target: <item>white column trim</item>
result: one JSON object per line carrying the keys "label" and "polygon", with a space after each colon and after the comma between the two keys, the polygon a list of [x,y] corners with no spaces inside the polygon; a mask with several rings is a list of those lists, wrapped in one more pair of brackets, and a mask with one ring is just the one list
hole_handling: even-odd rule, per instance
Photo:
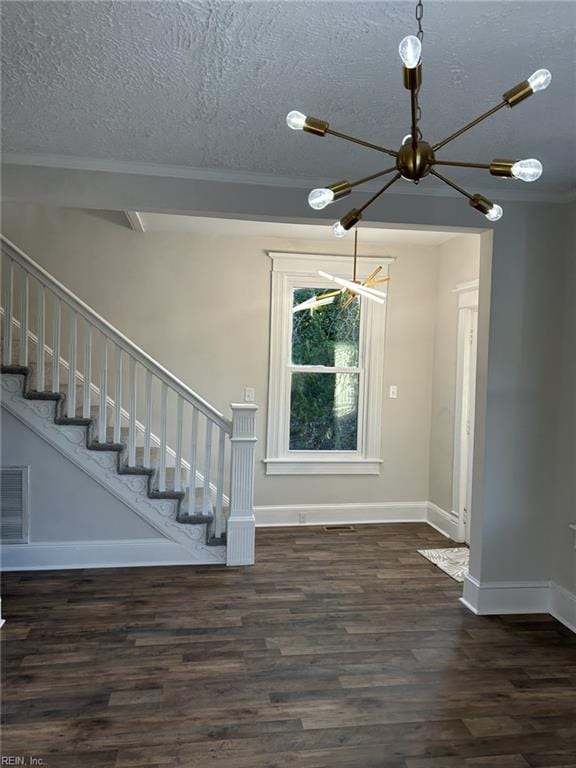
{"label": "white column trim", "polygon": [[232,414],[231,455],[230,506],[226,537],[226,562],[228,566],[251,565],[255,560],[255,521],[253,505],[254,495],[254,468],[255,445],[257,441],[255,426],[255,419],[258,406],[250,403],[231,404]]}

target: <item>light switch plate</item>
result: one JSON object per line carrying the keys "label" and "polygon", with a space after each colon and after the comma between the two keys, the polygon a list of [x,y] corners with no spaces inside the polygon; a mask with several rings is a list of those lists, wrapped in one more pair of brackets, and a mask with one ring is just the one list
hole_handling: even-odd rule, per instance
{"label": "light switch plate", "polygon": [[253,403],[255,400],[255,388],[250,387],[246,387],[244,391],[244,401],[248,403]]}

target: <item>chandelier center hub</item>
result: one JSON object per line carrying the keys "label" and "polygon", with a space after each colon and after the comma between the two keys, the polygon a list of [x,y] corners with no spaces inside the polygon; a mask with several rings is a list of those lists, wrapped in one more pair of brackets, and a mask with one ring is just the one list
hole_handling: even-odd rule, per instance
{"label": "chandelier center hub", "polygon": [[434,151],[429,143],[422,141],[417,142],[415,149],[410,141],[408,142],[399,149],[396,162],[397,168],[403,178],[414,181],[418,181],[427,175],[433,166],[435,161]]}

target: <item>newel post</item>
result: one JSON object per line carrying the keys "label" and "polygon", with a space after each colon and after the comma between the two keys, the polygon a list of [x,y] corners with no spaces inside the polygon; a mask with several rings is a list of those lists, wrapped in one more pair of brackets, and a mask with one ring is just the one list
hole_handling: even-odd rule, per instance
{"label": "newel post", "polygon": [[255,432],[255,418],[258,407],[253,403],[232,404],[231,463],[230,510],[227,528],[227,566],[252,565],[255,559],[255,519],[253,509],[254,484],[255,447],[257,439]]}

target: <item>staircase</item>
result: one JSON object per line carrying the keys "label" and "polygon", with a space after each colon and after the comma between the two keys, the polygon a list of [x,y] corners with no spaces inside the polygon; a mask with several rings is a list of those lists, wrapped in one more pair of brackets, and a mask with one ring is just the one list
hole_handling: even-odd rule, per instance
{"label": "staircase", "polygon": [[2,235],[2,405],[109,490],[166,537],[184,546],[198,564],[220,562],[233,566],[254,563],[254,535],[253,492],[256,405],[232,404],[232,419],[227,418],[116,329]]}

